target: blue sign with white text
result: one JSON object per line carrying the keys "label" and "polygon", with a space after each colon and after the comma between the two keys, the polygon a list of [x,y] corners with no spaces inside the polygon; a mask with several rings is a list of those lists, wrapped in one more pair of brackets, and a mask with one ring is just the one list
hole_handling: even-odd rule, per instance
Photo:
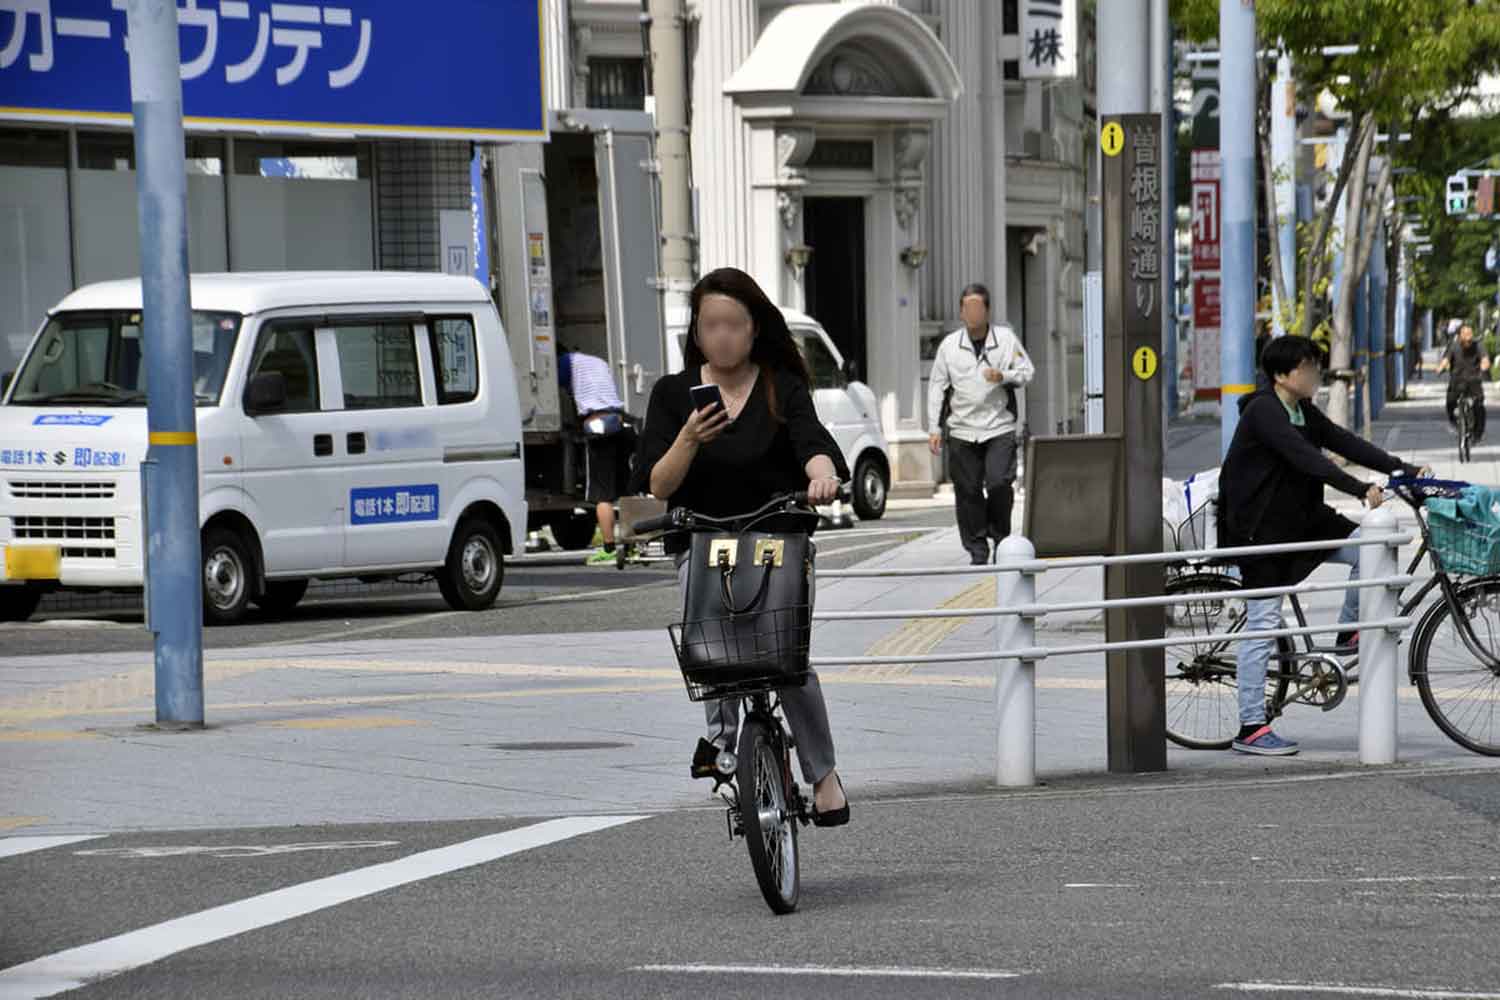
{"label": "blue sign with white text", "polygon": [[33,422],[33,426],[100,426],[112,419],[112,415],[82,414],[44,414],[36,417]]}
{"label": "blue sign with white text", "polygon": [[[262,132],[300,134],[333,130],[361,135],[482,140],[546,139],[540,0],[449,0],[437,5],[406,0],[326,0],[322,2],[274,2],[270,0],[178,0],[184,116],[187,126],[252,127]],[[125,5],[117,0],[12,0],[0,4],[0,119],[130,123],[131,113]]]}
{"label": "blue sign with white text", "polygon": [[393,523],[413,521],[436,520],[439,515],[439,488],[436,483],[393,487],[357,488],[351,490],[350,499],[351,523],[355,525]]}

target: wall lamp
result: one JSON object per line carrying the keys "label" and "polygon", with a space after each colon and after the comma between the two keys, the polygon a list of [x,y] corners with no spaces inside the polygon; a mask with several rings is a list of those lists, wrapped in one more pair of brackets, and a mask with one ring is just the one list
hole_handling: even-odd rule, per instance
{"label": "wall lamp", "polygon": [[919,243],[905,248],[900,253],[900,261],[910,269],[915,270],[921,267],[927,258],[929,252],[927,248]]}
{"label": "wall lamp", "polygon": [[786,265],[795,271],[799,278],[807,265],[813,253],[813,247],[801,243],[788,247],[785,253]]}

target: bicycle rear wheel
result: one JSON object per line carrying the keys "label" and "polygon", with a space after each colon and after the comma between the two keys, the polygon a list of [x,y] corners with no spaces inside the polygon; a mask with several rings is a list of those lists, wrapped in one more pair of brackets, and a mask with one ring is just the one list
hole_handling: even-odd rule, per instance
{"label": "bicycle rear wheel", "polygon": [[773,912],[780,914],[792,913],[797,907],[800,891],[800,872],[796,821],[790,810],[789,777],[786,749],[778,726],[768,725],[763,718],[750,716],[741,727],[737,776],[741,820],[753,868],[764,899]]}
{"label": "bicycle rear wheel", "polygon": [[[1209,598],[1166,607],[1166,638],[1180,637],[1183,642],[1165,648],[1166,737],[1188,749],[1227,749],[1240,728],[1236,668],[1238,643],[1225,640],[1194,642],[1192,637],[1245,630],[1246,606],[1242,599]],[[1163,589],[1167,595],[1190,595],[1243,589],[1239,580],[1221,572],[1200,572],[1172,578]],[[1267,674],[1267,720],[1274,718],[1284,704],[1289,684],[1274,660]],[[1277,653],[1287,658],[1295,651],[1290,640],[1277,639]]]}
{"label": "bicycle rear wheel", "polygon": [[[1500,757],[1500,674],[1478,660],[1463,641],[1447,600],[1433,605],[1422,618],[1410,654],[1411,675],[1426,710],[1441,730],[1457,743],[1475,753]],[[1494,655],[1500,652],[1500,577],[1485,577],[1456,586],[1456,598],[1480,646]]]}

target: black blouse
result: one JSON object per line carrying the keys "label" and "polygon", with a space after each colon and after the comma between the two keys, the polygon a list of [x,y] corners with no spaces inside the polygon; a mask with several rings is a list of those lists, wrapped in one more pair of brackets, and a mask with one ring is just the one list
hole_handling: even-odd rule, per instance
{"label": "black blouse", "polygon": [[[741,412],[716,439],[699,448],[680,487],[667,499],[669,508],[683,507],[712,517],[730,517],[753,511],[778,495],[807,489],[805,464],[816,455],[828,455],[841,479],[849,479],[849,470],[834,439],[819,420],[807,385],[797,375],[777,372],[773,376],[781,422],[771,416],[764,374],[758,378]],[[632,492],[649,492],[651,471],[673,444],[693,409],[690,388],[699,381],[687,371],[662,377],[653,388],[634,464]]]}

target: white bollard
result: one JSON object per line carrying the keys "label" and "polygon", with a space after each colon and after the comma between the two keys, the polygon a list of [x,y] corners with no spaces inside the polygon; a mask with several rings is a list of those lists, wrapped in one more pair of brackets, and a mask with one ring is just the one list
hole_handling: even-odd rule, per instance
{"label": "white bollard", "polygon": [[[1359,759],[1362,764],[1391,764],[1397,760],[1397,691],[1399,670],[1397,635],[1386,629],[1361,628],[1359,635]],[[1393,543],[1362,546],[1360,554],[1360,578],[1364,580],[1399,575],[1399,548]],[[1388,619],[1398,617],[1397,595],[1388,587],[1375,587],[1360,590],[1360,620]],[[1367,536],[1395,533],[1397,523],[1394,514],[1384,506],[1369,512],[1363,519],[1361,534]]]}
{"label": "white bollard", "polygon": [[[1034,617],[1005,616],[997,619],[996,631],[1000,656],[996,670],[997,746],[996,781],[1000,786],[1030,786],[1036,783],[1035,750],[1035,661],[1008,655],[1008,651],[1032,647],[1035,643]],[[1034,604],[1037,585],[1034,572],[1012,572],[999,573],[997,591],[999,607]],[[1000,542],[997,552],[997,564],[1001,567],[1029,562],[1035,559],[1035,547],[1023,536],[1011,534]]]}

